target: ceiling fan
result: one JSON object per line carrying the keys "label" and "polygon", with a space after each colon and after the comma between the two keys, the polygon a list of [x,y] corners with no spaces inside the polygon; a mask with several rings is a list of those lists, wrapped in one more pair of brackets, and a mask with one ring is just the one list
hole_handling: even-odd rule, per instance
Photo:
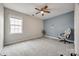
{"label": "ceiling fan", "polygon": [[45,13],[50,13],[50,12],[47,5],[46,5],[41,8],[36,8],[34,9],[38,11],[38,12],[34,14],[38,14],[41,13],[43,17]]}

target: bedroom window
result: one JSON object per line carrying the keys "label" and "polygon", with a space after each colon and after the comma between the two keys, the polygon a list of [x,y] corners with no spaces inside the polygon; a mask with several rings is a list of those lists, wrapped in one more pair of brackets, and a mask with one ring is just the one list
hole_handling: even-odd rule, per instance
{"label": "bedroom window", "polygon": [[12,34],[17,33],[22,33],[22,20],[12,17],[10,17],[10,33],[14,33]]}

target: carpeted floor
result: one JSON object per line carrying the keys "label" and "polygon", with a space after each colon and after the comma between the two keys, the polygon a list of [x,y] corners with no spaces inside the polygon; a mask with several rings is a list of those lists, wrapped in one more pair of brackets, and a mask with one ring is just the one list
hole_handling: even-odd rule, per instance
{"label": "carpeted floor", "polygon": [[13,56],[60,56],[58,55],[62,54],[66,56],[69,56],[70,54],[70,53],[74,52],[74,45],[72,44],[67,43],[65,44],[62,42],[57,41],[59,40],[46,38],[43,38],[39,39],[31,40],[20,43],[8,46],[5,46],[1,53],[2,55]]}

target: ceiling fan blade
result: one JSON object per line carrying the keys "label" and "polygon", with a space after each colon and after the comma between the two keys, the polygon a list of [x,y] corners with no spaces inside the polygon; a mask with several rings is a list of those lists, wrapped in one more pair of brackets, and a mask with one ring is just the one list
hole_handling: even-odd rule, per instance
{"label": "ceiling fan blade", "polygon": [[45,6],[41,8],[41,10],[45,10],[49,7],[46,5]]}
{"label": "ceiling fan blade", "polygon": [[40,13],[41,12],[37,12],[36,14]]}
{"label": "ceiling fan blade", "polygon": [[44,9],[47,9],[48,8],[47,4],[45,7],[44,5]]}
{"label": "ceiling fan blade", "polygon": [[36,8],[35,9],[39,11],[41,10],[37,8]]}
{"label": "ceiling fan blade", "polygon": [[50,11],[43,11],[46,13],[50,13]]}

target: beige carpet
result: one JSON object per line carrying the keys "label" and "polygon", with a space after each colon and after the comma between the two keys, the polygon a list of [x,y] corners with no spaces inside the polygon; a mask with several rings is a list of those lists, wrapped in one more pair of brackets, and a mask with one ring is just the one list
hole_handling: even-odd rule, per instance
{"label": "beige carpet", "polygon": [[4,48],[1,53],[2,55],[13,56],[59,56],[61,54],[65,54],[63,55],[69,56],[71,52],[74,52],[74,45],[72,44],[67,44],[69,43],[65,44],[62,42],[57,41],[59,40],[46,38],[42,38],[40,39],[31,40],[20,43],[8,46],[4,47]]}

